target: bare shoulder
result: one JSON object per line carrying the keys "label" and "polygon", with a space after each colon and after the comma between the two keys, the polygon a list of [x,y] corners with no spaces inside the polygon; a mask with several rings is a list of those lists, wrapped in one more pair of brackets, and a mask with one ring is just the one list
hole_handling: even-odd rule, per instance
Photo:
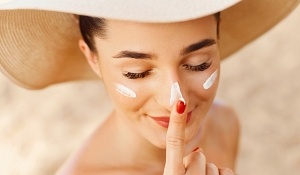
{"label": "bare shoulder", "polygon": [[229,133],[239,131],[239,123],[238,116],[236,112],[232,106],[230,106],[224,102],[219,99],[216,99],[213,103],[213,104],[208,113],[207,119],[208,119],[209,124],[213,125],[215,129],[217,129],[226,133]]}
{"label": "bare shoulder", "polygon": [[206,149],[205,153],[207,153],[207,157],[210,161],[215,163],[221,166],[228,167],[234,170],[234,166],[238,149],[239,138],[240,132],[240,126],[237,113],[234,108],[225,103],[220,100],[215,100],[205,119],[203,127],[204,134],[203,132],[204,140],[203,145]]}

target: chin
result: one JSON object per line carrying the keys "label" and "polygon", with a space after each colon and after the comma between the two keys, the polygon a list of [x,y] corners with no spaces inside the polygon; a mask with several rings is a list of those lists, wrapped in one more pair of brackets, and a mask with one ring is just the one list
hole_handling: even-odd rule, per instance
{"label": "chin", "polygon": [[159,141],[157,140],[151,143],[156,147],[162,149],[166,149],[166,139],[164,139]]}

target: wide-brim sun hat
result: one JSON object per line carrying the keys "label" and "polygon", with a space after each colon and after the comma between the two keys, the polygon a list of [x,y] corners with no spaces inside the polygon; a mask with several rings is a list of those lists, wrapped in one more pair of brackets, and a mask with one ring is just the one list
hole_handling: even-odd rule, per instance
{"label": "wide-brim sun hat", "polygon": [[236,0],[128,0],[0,0],[0,68],[2,72],[17,84],[30,89],[40,89],[56,83],[78,80],[91,80],[96,78],[83,55],[78,48],[78,41],[81,37],[78,25],[74,19],[74,14],[113,19],[142,22],[165,23],[177,22],[191,20],[199,18],[219,12],[221,12],[221,20],[219,32],[219,40],[221,59],[224,59],[237,51],[270,29],[285,17],[298,5],[300,0],[244,0],[242,1]]}

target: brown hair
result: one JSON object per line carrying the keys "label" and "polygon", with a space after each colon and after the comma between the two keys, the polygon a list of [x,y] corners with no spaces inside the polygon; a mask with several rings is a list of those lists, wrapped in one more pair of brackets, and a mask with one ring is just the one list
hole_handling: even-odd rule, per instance
{"label": "brown hair", "polygon": [[82,37],[83,37],[83,39],[92,51],[96,53],[97,51],[95,47],[94,36],[99,36],[104,38],[105,36],[105,29],[106,25],[105,20],[104,18],[99,18],[87,16],[79,16],[79,25]]}
{"label": "brown hair", "polygon": [[[95,45],[94,36],[99,36],[97,37],[105,38],[105,30],[106,26],[105,19],[103,18],[99,18],[87,16],[79,16],[79,23],[80,29],[83,39],[89,47],[90,48],[92,52],[97,53],[97,51]],[[219,30],[220,16],[220,12],[213,15],[215,16],[217,23],[217,33],[219,37]]]}

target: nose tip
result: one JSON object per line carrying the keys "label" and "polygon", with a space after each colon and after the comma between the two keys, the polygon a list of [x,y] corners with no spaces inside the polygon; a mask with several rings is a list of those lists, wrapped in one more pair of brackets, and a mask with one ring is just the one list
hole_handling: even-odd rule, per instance
{"label": "nose tip", "polygon": [[185,103],[185,101],[182,95],[182,93],[178,82],[176,82],[171,85],[170,102],[170,106],[172,106],[175,102],[175,101],[179,99]]}
{"label": "nose tip", "polygon": [[176,82],[173,82],[168,85],[167,85],[162,88],[158,89],[159,94],[158,92],[157,96],[158,95],[156,100],[158,104],[162,106],[170,111],[175,102],[179,99],[186,103],[186,102],[182,94],[182,92],[179,84],[176,80]]}

